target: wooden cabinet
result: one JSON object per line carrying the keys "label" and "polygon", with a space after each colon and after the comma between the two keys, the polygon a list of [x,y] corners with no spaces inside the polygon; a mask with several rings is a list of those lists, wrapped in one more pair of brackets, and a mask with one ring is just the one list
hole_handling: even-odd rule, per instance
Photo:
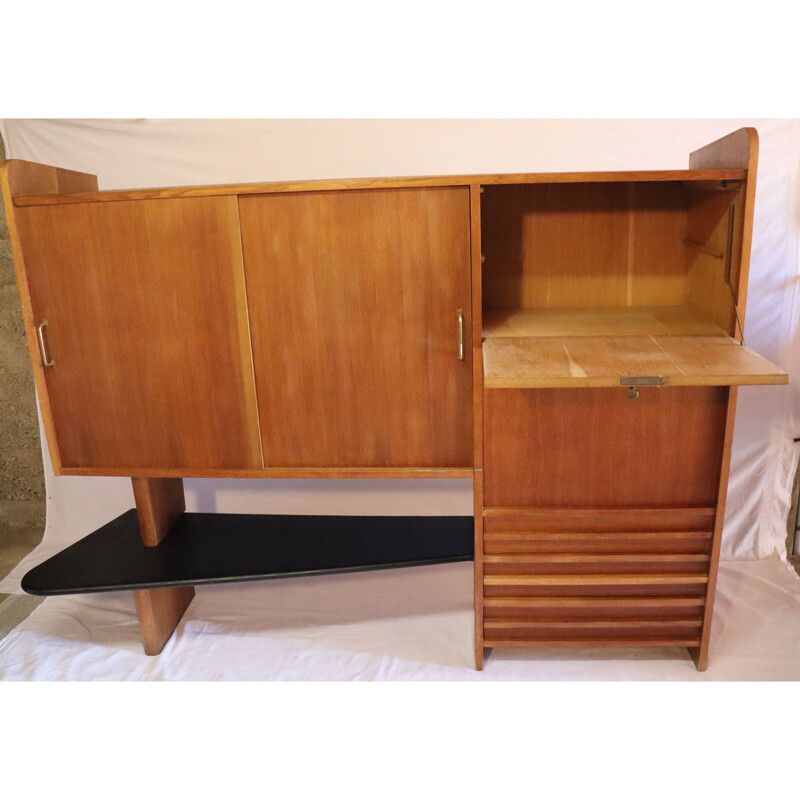
{"label": "wooden cabinet", "polygon": [[242,197],[239,202],[264,465],[268,467],[472,467],[472,350],[459,359],[459,327],[466,343],[471,335],[469,239],[469,189],[460,187],[279,194]]}
{"label": "wooden cabinet", "polygon": [[[744,324],[757,157],[756,131],[745,128],[692,154],[688,171],[452,176],[97,192],[94,177],[20,161],[5,162],[2,183],[37,387],[56,473],[134,476],[143,545],[131,511],[27,575],[24,586],[37,594],[134,588],[147,652],[158,652],[192,597],[192,584],[475,558],[475,661],[480,668],[485,647],[683,646],[690,649],[700,670],[706,667],[738,385],[787,383],[786,374],[744,345]],[[240,477],[474,477],[473,518],[331,518],[185,514],[180,477],[205,475]],[[142,551],[161,547],[165,558],[152,560]]]}

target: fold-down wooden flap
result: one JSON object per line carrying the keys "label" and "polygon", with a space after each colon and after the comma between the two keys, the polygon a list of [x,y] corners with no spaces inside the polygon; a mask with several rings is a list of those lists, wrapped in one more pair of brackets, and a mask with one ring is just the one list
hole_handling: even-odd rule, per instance
{"label": "fold-down wooden flap", "polygon": [[787,373],[728,336],[579,336],[575,337],[492,337],[483,342],[484,388],[619,387],[621,379],[634,377],[667,379],[665,385],[688,386],[788,384]]}

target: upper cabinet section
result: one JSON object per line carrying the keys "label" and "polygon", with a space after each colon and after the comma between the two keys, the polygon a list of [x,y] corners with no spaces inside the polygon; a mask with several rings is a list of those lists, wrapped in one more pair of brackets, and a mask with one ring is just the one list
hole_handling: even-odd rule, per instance
{"label": "upper cabinet section", "polygon": [[483,264],[482,272],[485,387],[541,388],[567,386],[612,386],[633,378],[663,379],[663,385],[722,385],[787,383],[786,373],[742,346],[757,148],[755,132],[744,128],[692,155],[692,167],[735,167],[747,169],[737,180],[706,171],[663,179],[485,185],[481,205]]}
{"label": "upper cabinet section", "polygon": [[254,362],[265,467],[340,468],[472,467],[471,347],[459,358],[459,340],[471,342],[469,200],[468,188],[425,188],[337,192],[315,192],[241,197],[240,211]]}

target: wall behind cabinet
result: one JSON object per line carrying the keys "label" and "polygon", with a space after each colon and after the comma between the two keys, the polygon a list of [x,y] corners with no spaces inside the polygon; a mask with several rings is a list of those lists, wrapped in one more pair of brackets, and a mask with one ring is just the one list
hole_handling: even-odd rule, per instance
{"label": "wall behind cabinet", "polygon": [[[795,309],[786,288],[796,277],[796,166],[800,129],[793,121],[733,120],[566,120],[306,120],[20,121],[1,123],[8,155],[98,174],[101,189],[170,185],[321,178],[493,172],[687,168],[688,152],[745,125],[754,125],[760,134],[760,157],[746,332],[749,345],[790,372],[791,381],[800,380],[800,354],[784,356],[781,350],[792,334]],[[763,555],[783,546],[794,453],[787,438],[800,421],[785,418],[790,390],[750,387],[741,389],[722,557]],[[374,481],[186,481],[191,509],[321,513],[470,514],[472,509],[471,481]],[[48,462],[49,522],[44,547],[56,550],[133,504],[129,480],[123,479],[62,478],[54,482]]]}

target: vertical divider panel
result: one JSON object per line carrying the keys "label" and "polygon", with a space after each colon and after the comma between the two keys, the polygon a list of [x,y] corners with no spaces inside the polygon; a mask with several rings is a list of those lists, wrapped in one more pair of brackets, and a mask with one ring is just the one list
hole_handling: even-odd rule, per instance
{"label": "vertical divider panel", "polygon": [[480,204],[482,188],[478,185],[470,185],[471,294],[472,302],[473,413],[474,516],[475,532],[474,563],[475,633],[475,654],[476,668],[480,670],[483,666],[483,409],[482,310],[482,256]]}

